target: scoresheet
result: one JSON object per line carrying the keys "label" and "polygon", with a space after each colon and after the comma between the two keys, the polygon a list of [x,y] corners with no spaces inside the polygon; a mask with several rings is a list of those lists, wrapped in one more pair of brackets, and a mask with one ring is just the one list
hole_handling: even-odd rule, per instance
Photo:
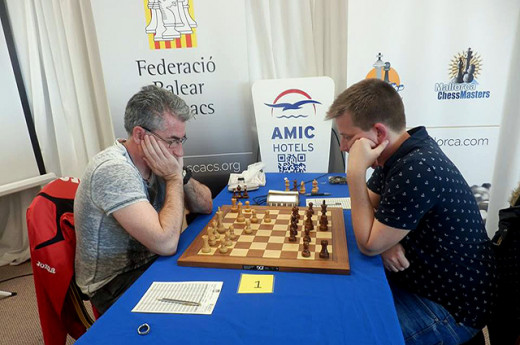
{"label": "scoresheet", "polygon": [[189,314],[212,314],[222,288],[223,282],[208,282],[194,281],[192,282],[153,282],[152,284],[138,303],[132,310],[132,312],[151,313],[166,313]]}

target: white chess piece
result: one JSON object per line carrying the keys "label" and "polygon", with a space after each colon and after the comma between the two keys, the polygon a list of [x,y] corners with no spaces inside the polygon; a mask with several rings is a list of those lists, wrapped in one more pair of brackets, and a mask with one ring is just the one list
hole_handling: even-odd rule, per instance
{"label": "white chess piece", "polygon": [[184,14],[190,27],[194,28],[197,27],[197,23],[195,21],[191,16],[189,12],[189,7],[188,0],[179,0],[180,3],[182,3],[183,9]]}

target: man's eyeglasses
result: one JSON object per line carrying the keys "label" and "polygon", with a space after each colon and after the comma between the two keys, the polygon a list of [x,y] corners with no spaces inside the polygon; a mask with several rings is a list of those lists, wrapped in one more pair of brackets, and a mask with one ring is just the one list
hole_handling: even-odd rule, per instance
{"label": "man's eyeglasses", "polygon": [[167,140],[163,138],[154,132],[146,128],[147,127],[139,126],[142,128],[167,144],[169,148],[174,148],[179,146],[180,145],[185,143],[187,139],[186,135],[181,138],[179,138],[175,137],[170,140]]}

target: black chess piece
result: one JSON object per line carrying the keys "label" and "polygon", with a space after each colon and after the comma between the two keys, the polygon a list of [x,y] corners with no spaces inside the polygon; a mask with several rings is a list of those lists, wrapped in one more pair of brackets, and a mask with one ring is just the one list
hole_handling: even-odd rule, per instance
{"label": "black chess piece", "polygon": [[327,251],[328,241],[326,240],[322,240],[321,243],[322,247],[320,252],[319,255],[320,258],[329,258],[330,255],[329,254],[328,249]]}
{"label": "black chess piece", "polygon": [[311,241],[310,237],[310,233],[309,230],[306,229],[304,233],[305,233],[304,238],[303,236],[303,240],[309,242]]}
{"label": "black chess piece", "polygon": [[462,58],[463,57],[459,57],[458,67],[458,71],[455,82],[458,83],[463,83],[463,72],[462,72],[464,64]]}
{"label": "black chess piece", "polygon": [[304,240],[303,245],[302,256],[305,257],[310,257],[309,244],[309,242]]}
{"label": "black chess piece", "polygon": [[384,81],[389,83],[390,82],[389,79],[389,73],[391,66],[390,62],[385,62],[384,71]]}
{"label": "black chess piece", "polygon": [[292,228],[291,227],[290,232],[289,241],[291,242],[295,242],[296,240],[296,231]]}
{"label": "black chess piece", "polygon": [[325,214],[327,210],[327,205],[324,199],[323,202],[321,206],[322,213]]}

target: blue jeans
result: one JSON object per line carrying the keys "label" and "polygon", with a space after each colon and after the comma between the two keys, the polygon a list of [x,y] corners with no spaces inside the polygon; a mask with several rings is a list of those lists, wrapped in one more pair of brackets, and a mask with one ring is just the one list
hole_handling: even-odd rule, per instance
{"label": "blue jeans", "polygon": [[391,285],[394,302],[405,341],[407,345],[435,345],[439,344],[448,345],[454,345],[461,344],[469,340],[481,330],[472,328],[456,322],[452,315],[443,306],[424,298]]}

